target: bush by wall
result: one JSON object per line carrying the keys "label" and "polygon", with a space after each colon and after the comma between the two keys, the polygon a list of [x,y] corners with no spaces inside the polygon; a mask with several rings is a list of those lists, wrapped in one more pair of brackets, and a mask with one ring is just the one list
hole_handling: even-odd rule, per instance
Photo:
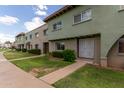
{"label": "bush by wall", "polygon": [[63,51],[54,51],[51,53],[53,57],[62,58],[63,58]]}
{"label": "bush by wall", "polygon": [[21,51],[21,49],[20,48],[16,48],[16,51]]}
{"label": "bush by wall", "polygon": [[41,50],[39,49],[32,49],[27,51],[30,53],[40,55],[41,54]]}
{"label": "bush by wall", "polygon": [[24,48],[23,50],[22,48],[22,52],[26,52],[28,50]]}
{"label": "bush by wall", "polygon": [[76,58],[75,51],[67,49],[63,51],[63,57],[65,61],[74,62]]}

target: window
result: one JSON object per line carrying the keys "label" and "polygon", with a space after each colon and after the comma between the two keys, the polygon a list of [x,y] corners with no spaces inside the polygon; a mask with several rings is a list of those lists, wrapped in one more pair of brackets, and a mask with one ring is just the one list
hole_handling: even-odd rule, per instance
{"label": "window", "polygon": [[32,35],[30,35],[30,39],[32,39]]}
{"label": "window", "polygon": [[56,42],[56,50],[64,50],[65,48],[65,46],[63,42]]}
{"label": "window", "polygon": [[62,22],[60,21],[54,24],[53,25],[53,30],[58,30],[62,28]]}
{"label": "window", "polygon": [[85,21],[91,19],[91,9],[89,9],[85,11],[82,13],[82,21]]}
{"label": "window", "polygon": [[77,14],[79,15],[75,15],[74,18],[74,23],[82,22],[81,21],[81,14]]}
{"label": "window", "polygon": [[26,35],[26,39],[27,41],[27,37]]}
{"label": "window", "polygon": [[86,21],[91,19],[91,9],[88,9],[84,11],[79,14],[75,15],[74,16],[74,24],[75,24]]}
{"label": "window", "polygon": [[19,37],[19,42],[21,39],[21,37]]}
{"label": "window", "polygon": [[124,39],[120,39],[118,45],[119,43],[118,48],[118,53],[121,53],[119,54],[124,53]]}
{"label": "window", "polygon": [[45,29],[43,32],[45,37],[46,36],[48,35],[48,29]]}
{"label": "window", "polygon": [[20,37],[20,41],[21,40],[24,38]]}
{"label": "window", "polygon": [[124,10],[124,5],[120,5],[119,8],[119,10]]}
{"label": "window", "polygon": [[39,49],[39,45],[37,44],[35,44],[35,49]]}
{"label": "window", "polygon": [[35,33],[35,37],[39,37],[39,33],[37,33],[39,32]]}

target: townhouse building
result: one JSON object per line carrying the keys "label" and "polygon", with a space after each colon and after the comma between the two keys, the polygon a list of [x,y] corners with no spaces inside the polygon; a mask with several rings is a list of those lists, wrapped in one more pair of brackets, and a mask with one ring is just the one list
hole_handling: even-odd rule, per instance
{"label": "townhouse building", "polygon": [[77,57],[78,58],[82,58],[82,60],[87,59],[91,59],[93,63],[99,64],[102,66],[118,67],[123,68],[124,66],[124,35],[124,20],[123,22],[124,14],[124,6],[116,5],[85,5],[79,6],[67,5],[45,18],[44,20],[48,25],[48,31],[49,49],[50,52],[58,50],[70,49],[75,50]]}
{"label": "townhouse building", "polygon": [[47,25],[45,25],[47,24],[43,25],[33,30],[26,33],[25,36],[25,40],[26,38],[25,43],[25,47],[28,49],[41,49],[42,54],[43,53],[47,53],[49,50],[49,45],[47,37]]}
{"label": "townhouse building", "polygon": [[4,44],[4,47],[7,48],[12,48],[12,42],[8,41],[7,40]]}
{"label": "townhouse building", "polygon": [[21,49],[23,49],[25,46],[25,33],[23,32],[19,33],[15,38],[15,47]]}
{"label": "townhouse building", "polygon": [[27,50],[34,49],[40,49],[42,53],[48,53],[49,51],[49,45],[47,37],[48,33],[47,32],[47,24],[46,24],[44,25],[43,25],[31,31],[24,33],[23,32],[18,34],[16,37],[15,42],[16,49],[17,48],[21,49],[26,48]]}

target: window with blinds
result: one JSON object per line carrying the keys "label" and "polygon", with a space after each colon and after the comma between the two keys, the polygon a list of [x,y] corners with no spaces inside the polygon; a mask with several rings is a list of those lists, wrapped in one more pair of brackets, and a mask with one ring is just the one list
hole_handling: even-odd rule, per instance
{"label": "window with blinds", "polygon": [[93,17],[90,16],[92,15],[91,10],[92,9],[88,9],[76,15],[74,15],[74,17],[73,21],[74,19],[73,24],[75,24],[89,20]]}

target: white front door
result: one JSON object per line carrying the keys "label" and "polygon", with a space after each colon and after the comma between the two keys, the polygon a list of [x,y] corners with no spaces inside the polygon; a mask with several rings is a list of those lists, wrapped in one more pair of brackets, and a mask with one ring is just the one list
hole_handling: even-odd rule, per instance
{"label": "white front door", "polygon": [[94,39],[92,38],[89,38],[85,39],[80,39],[79,42],[79,57],[90,58],[94,58]]}

